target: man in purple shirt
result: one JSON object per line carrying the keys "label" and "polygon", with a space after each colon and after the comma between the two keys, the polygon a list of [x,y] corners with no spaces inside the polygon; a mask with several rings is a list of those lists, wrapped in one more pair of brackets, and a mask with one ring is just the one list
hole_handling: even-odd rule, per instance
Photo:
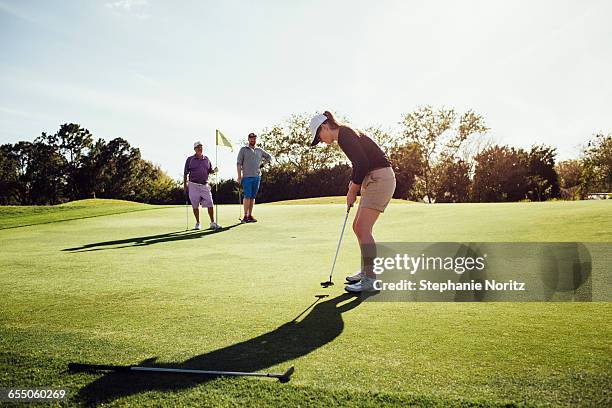
{"label": "man in purple shirt", "polygon": [[210,221],[210,229],[216,229],[222,228],[214,221],[214,205],[210,187],[208,183],[208,178],[209,174],[215,173],[217,168],[213,169],[210,161],[208,157],[203,155],[203,144],[198,140],[194,145],[195,154],[187,158],[184,169],[184,189],[190,200],[196,220],[195,230],[201,230],[199,211],[200,203],[203,208],[207,208]]}

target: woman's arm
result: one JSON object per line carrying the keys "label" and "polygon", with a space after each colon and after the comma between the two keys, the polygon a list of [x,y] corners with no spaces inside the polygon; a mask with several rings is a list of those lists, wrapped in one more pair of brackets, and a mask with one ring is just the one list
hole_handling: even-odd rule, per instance
{"label": "woman's arm", "polygon": [[357,184],[352,181],[350,181],[347,196],[347,204],[348,208],[353,206],[355,201],[356,201],[357,194],[360,190],[361,186],[361,184]]}

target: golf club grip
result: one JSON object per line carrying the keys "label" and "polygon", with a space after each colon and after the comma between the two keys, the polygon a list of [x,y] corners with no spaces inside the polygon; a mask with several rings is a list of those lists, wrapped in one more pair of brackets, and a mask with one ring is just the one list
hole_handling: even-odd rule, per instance
{"label": "golf club grip", "polygon": [[131,367],[130,366],[110,365],[89,364],[77,363],[70,363],[68,366],[69,370],[74,371],[130,371]]}

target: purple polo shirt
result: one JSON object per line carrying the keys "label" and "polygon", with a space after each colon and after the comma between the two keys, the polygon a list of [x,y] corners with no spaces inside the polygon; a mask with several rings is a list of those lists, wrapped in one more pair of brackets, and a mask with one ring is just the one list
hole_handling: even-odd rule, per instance
{"label": "purple polo shirt", "polygon": [[199,159],[196,155],[194,155],[187,158],[184,169],[184,175],[189,174],[189,181],[196,183],[202,184],[206,184],[208,180],[208,176],[212,171],[212,166],[210,161],[206,155]]}

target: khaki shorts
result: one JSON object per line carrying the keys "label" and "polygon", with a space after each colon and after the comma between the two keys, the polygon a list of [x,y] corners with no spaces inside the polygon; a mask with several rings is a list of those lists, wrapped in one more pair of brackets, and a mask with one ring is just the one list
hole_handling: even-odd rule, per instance
{"label": "khaki shorts", "polygon": [[396,185],[395,175],[391,167],[387,167],[369,171],[361,184],[361,198],[359,204],[360,207],[369,208],[376,210],[382,213],[389,203],[394,193]]}

